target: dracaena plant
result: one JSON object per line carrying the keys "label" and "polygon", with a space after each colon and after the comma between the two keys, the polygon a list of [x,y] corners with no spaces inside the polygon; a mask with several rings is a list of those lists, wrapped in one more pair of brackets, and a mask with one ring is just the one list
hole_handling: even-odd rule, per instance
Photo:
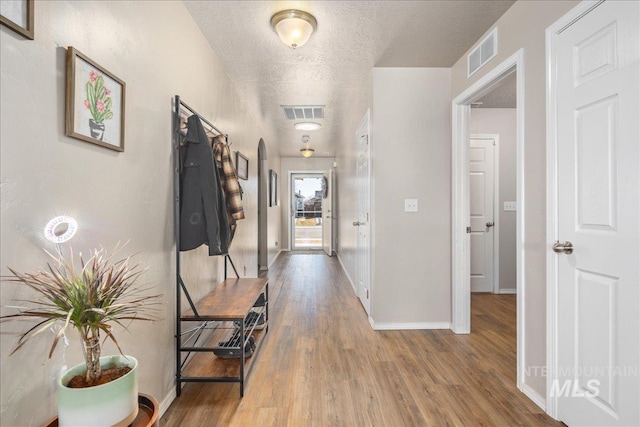
{"label": "dracaena plant", "polygon": [[60,339],[71,326],[78,331],[82,341],[84,357],[87,369],[86,381],[89,385],[97,381],[101,375],[100,356],[101,350],[100,333],[103,332],[116,346],[122,355],[123,353],[113,333],[112,324],[118,324],[125,328],[131,320],[155,321],[159,295],[147,295],[148,288],[137,287],[136,281],[144,270],[140,269],[140,264],[131,264],[131,257],[115,258],[119,245],[109,253],[102,248],[91,251],[90,256],[86,261],[80,254],[78,267],[70,249],[68,259],[61,253],[57,256],[47,252],[54,262],[49,262],[46,269],[31,273],[21,273],[9,268],[12,275],[4,278],[4,282],[11,282],[27,286],[39,294],[39,299],[23,301],[34,307],[19,307],[18,313],[0,316],[0,321],[14,320],[21,318],[37,318],[38,322],[21,335],[12,354],[21,348],[27,341],[47,330],[56,323],[63,324],[53,339],[48,357],[51,357]]}

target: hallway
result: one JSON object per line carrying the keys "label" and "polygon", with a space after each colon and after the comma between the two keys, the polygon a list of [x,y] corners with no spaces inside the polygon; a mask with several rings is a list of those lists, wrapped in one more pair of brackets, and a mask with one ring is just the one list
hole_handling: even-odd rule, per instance
{"label": "hallway", "polygon": [[427,331],[373,331],[337,259],[322,254],[286,252],[280,255],[268,274],[270,281],[270,321],[269,334],[248,379],[244,399],[238,397],[238,385],[189,383],[162,418],[162,426],[393,426],[502,426],[525,425],[562,426],[545,415],[543,411],[516,389],[515,295],[478,294],[472,297],[473,335],[456,335],[447,330]]}

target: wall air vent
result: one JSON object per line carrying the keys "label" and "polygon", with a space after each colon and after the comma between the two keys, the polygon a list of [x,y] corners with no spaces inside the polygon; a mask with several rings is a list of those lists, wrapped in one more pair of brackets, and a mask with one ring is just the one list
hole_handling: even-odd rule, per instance
{"label": "wall air vent", "polygon": [[472,75],[485,64],[497,55],[497,28],[494,28],[471,52],[468,56],[468,78]]}
{"label": "wall air vent", "polygon": [[315,119],[324,119],[324,106],[312,105],[281,105],[287,119],[292,120],[297,120],[304,119],[302,120]]}

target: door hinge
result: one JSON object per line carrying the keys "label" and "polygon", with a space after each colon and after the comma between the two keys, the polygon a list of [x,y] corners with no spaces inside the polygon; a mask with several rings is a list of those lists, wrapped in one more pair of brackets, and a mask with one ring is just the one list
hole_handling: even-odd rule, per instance
{"label": "door hinge", "polygon": [[466,227],[466,232],[467,234],[471,234],[471,227],[469,226],[470,227]]}

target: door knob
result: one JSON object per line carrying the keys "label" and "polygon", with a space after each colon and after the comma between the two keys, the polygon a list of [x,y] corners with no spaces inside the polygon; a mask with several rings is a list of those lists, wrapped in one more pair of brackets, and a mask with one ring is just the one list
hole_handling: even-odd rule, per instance
{"label": "door knob", "polygon": [[569,241],[561,242],[557,241],[553,244],[552,248],[554,252],[559,253],[571,254],[573,251],[573,246],[571,242]]}
{"label": "door knob", "polygon": [[494,226],[494,222],[490,221],[486,223],[486,227],[489,228]]}

